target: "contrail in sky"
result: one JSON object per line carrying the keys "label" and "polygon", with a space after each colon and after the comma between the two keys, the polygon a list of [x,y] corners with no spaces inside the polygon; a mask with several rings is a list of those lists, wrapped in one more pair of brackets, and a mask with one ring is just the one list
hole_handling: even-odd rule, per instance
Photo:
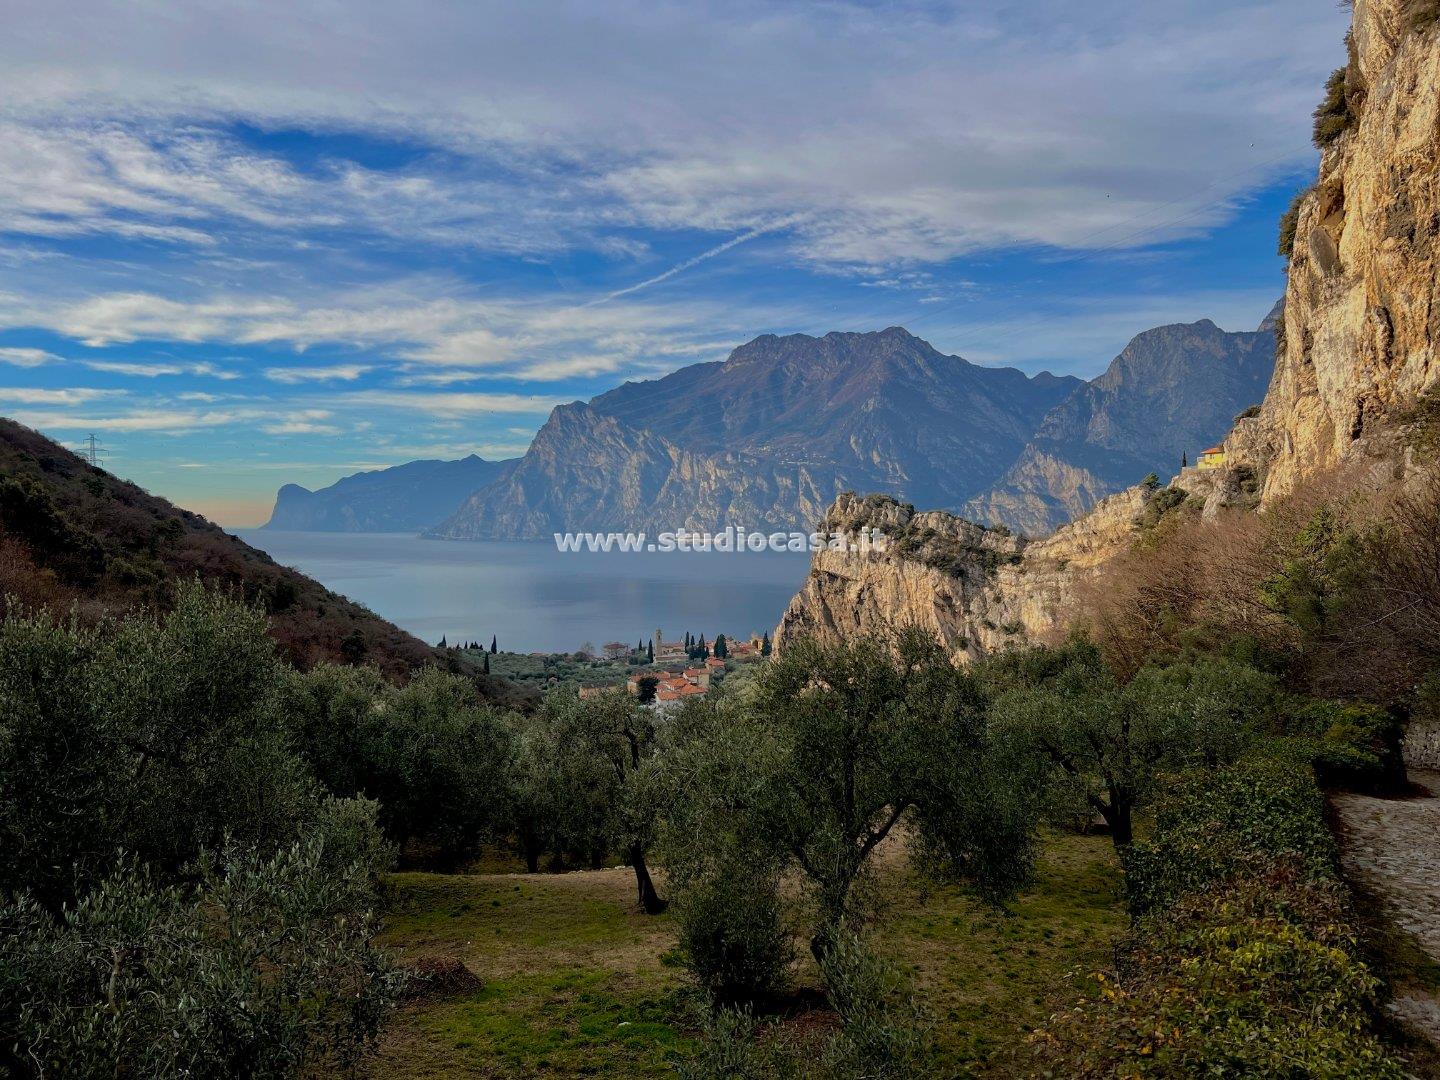
{"label": "contrail in sky", "polygon": [[701,263],[719,255],[743,243],[761,236],[796,224],[808,215],[796,214],[738,235],[716,246],[677,264],[657,275],[627,287],[617,290],[591,301],[584,306],[595,306],[638,291],[667,280]]}

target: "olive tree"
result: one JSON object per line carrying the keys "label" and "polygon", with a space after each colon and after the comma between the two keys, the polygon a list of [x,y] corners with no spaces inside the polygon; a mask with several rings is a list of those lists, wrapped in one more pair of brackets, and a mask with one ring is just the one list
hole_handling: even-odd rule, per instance
{"label": "olive tree", "polygon": [[991,709],[997,735],[1048,768],[1054,791],[1080,800],[1105,821],[1117,850],[1133,843],[1135,809],[1152,796],[1163,774],[1192,765],[1217,765],[1234,761],[1263,729],[1275,695],[1274,679],[1256,669],[1218,657],[1142,669],[1129,684],[1119,684],[1090,644],[1077,641],[1060,650],[1038,649],[997,662],[985,675],[999,693]]}
{"label": "olive tree", "polygon": [[915,823],[913,853],[926,871],[963,880],[994,896],[1020,885],[1030,870],[1033,851],[1032,815],[986,725],[985,699],[975,678],[954,666],[932,637],[911,628],[888,640],[869,637],[839,644],[797,640],[761,672],[727,722],[702,725],[688,751],[689,766],[675,766],[678,813],[691,850],[737,850],[801,874],[819,916],[810,949],[822,963],[834,940],[864,909],[863,888],[877,849],[907,817]]}
{"label": "olive tree", "polygon": [[581,700],[563,691],[550,694],[540,712],[561,755],[562,787],[586,798],[584,817],[572,825],[596,830],[595,844],[603,842],[621,852],[635,873],[638,903],[648,915],[665,910],[649,870],[647,857],[654,840],[655,808],[644,779],[656,746],[656,715],[621,689]]}

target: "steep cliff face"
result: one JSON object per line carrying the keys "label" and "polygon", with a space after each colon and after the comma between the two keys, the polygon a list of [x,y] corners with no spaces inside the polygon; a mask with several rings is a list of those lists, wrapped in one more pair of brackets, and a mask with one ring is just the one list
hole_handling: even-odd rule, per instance
{"label": "steep cliff face", "polygon": [[684,448],[648,430],[635,428],[579,402],[556,408],[523,459],[501,480],[474,493],[455,514],[426,534],[441,539],[537,539],[568,531],[654,531],[659,528],[709,530],[731,523],[753,528],[783,527],[795,519],[816,521],[843,486],[832,467],[780,462],[764,455],[735,451],[700,451]]}
{"label": "steep cliff face", "polygon": [[1226,332],[1209,320],[1154,328],[1135,337],[1100,377],[1081,387],[1048,414],[1016,462],[993,488],[970,502],[961,512],[977,520],[1005,524],[1033,536],[1043,535],[1091,510],[1100,500],[1142,480],[1150,472],[1168,476],[1180,466],[1184,454],[1194,454],[1222,438],[1240,412],[1260,402],[1274,370],[1274,313],[1254,332]]}
{"label": "steep cliff face", "polygon": [[1437,377],[1436,341],[1440,336],[1440,75],[1440,30],[1424,16],[1435,4],[1410,0],[1356,0],[1345,96],[1335,126],[1341,130],[1325,150],[1316,186],[1297,208],[1284,321],[1284,343],[1256,431],[1244,432],[1233,448],[1262,473],[1264,500],[1295,489],[1307,476],[1364,455],[1390,456],[1387,440],[1396,419]]}
{"label": "steep cliff face", "polygon": [[[1224,441],[1226,468],[1185,471],[1173,483],[1204,504],[1207,519],[1226,506],[1259,510],[1314,477],[1357,463],[1379,481],[1425,465],[1400,436],[1419,399],[1436,387],[1440,320],[1440,4],[1435,0],[1356,0],[1344,100],[1327,103],[1331,120],[1317,186],[1298,202],[1277,365],[1258,415],[1237,421]],[[1132,487],[1042,541],[1020,547],[1018,560],[1007,559],[985,580],[928,565],[897,546],[882,554],[817,554],[811,576],[786,613],[776,636],[781,640],[803,633],[846,635],[916,623],[931,628],[958,658],[972,658],[1013,641],[1053,635],[1067,620],[1075,579],[1129,548],[1154,492]],[[964,522],[931,523],[938,532],[963,532]],[[834,509],[840,521],[856,507],[843,499]]]}

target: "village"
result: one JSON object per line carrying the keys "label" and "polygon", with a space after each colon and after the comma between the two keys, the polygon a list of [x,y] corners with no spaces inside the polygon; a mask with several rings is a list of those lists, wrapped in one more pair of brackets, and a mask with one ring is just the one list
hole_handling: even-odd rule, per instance
{"label": "village", "polygon": [[704,694],[737,667],[753,664],[771,653],[769,632],[753,633],[744,639],[721,633],[711,639],[688,632],[676,640],[667,640],[662,630],[656,629],[650,638],[631,643],[611,641],[598,648],[587,642],[573,653],[503,652],[493,636],[488,648],[479,642],[461,643],[458,648],[482,663],[484,672],[545,692],[572,688],[581,699],[623,689],[659,711],[667,711],[687,699]]}

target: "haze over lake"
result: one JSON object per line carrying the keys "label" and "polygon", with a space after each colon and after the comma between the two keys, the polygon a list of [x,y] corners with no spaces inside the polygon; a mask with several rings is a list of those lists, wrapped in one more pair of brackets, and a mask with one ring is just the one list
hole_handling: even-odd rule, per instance
{"label": "haze over lake", "polygon": [[719,631],[736,637],[773,629],[809,569],[808,554],[782,552],[561,553],[545,542],[443,542],[406,535],[295,532],[243,529],[234,532],[247,542],[428,641],[499,638],[500,647],[509,651],[573,651],[583,644],[648,639],[657,627],[678,638],[687,630],[710,637]]}

